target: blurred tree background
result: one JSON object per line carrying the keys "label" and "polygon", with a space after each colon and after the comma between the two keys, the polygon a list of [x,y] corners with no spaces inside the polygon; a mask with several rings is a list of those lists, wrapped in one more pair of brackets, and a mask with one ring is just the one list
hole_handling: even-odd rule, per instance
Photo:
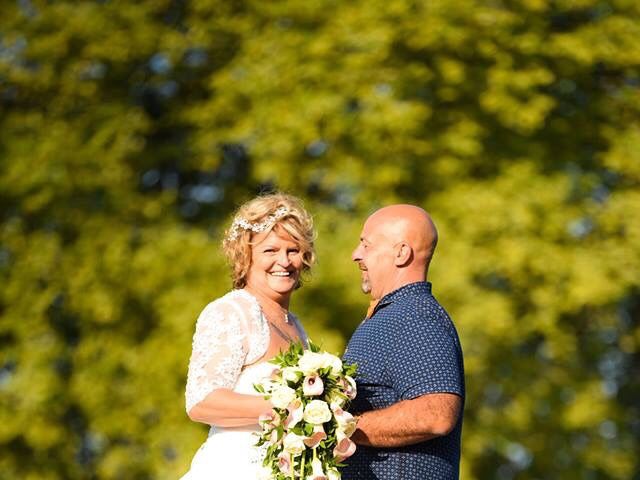
{"label": "blurred tree background", "polygon": [[319,264],[292,304],[315,340],[337,353],[363,316],[368,300],[359,292],[359,275],[349,258],[366,214],[388,202],[412,202],[431,211],[441,231],[441,241],[430,274],[436,294],[457,323],[465,352],[468,394],[464,429],[462,479],[640,479],[640,4],[634,0],[355,0],[201,0],[85,1],[3,0],[0,7],[0,473],[2,479],[175,479],[185,472],[207,429],[189,421],[184,412],[183,390],[195,318],[206,303],[231,287],[219,246],[221,234],[237,204],[274,186],[303,197],[317,222]]}

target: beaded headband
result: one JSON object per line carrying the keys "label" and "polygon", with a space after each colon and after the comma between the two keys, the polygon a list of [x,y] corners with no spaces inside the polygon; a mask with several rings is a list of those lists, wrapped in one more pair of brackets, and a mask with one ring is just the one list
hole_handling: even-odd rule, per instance
{"label": "beaded headband", "polygon": [[240,234],[241,230],[249,230],[255,233],[259,233],[269,229],[280,219],[291,213],[286,207],[279,207],[276,211],[261,222],[257,223],[250,223],[242,217],[237,217],[233,222],[230,229],[228,238],[231,240],[236,240]]}

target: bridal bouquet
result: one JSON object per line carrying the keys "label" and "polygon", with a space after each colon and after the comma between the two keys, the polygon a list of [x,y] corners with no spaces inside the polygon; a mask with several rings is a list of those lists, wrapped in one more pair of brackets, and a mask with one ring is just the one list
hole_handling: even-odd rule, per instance
{"label": "bridal bouquet", "polygon": [[270,413],[259,418],[262,429],[257,445],[266,449],[261,478],[272,480],[300,479],[305,480],[340,480],[339,467],[343,466],[342,461],[354,453],[356,447],[350,438],[356,428],[356,419],[344,409],[356,395],[356,386],[353,376],[356,370],[356,365],[345,366],[337,356],[322,351],[315,345],[310,343],[307,351],[300,343],[293,343],[288,351],[282,353],[271,361],[277,368],[268,380],[260,384],[254,385],[255,389],[271,401],[274,407]]}

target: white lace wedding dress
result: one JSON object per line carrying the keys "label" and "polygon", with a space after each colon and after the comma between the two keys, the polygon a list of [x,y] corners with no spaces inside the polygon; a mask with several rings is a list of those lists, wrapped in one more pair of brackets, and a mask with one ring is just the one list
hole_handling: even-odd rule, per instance
{"label": "white lace wedding dress", "polygon": [[[216,388],[228,388],[238,393],[257,395],[252,385],[269,376],[274,367],[265,361],[254,363],[265,355],[270,339],[269,328],[256,298],[244,290],[234,290],[206,306],[197,321],[187,379],[186,396],[186,406],[187,412]],[[254,434],[260,429],[257,423],[253,425],[232,428],[212,426],[207,439],[196,453],[192,461],[190,471],[180,480],[213,480],[220,479],[255,480],[262,462],[262,453],[255,445],[257,438]],[[290,320],[296,322],[299,332],[304,332],[296,319],[290,314]]]}

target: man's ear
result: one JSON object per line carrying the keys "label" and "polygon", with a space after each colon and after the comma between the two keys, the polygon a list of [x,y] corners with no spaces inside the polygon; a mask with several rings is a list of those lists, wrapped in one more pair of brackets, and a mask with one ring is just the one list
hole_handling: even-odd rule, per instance
{"label": "man's ear", "polygon": [[404,242],[399,242],[395,247],[395,253],[394,264],[399,267],[405,266],[411,263],[414,257],[414,253],[412,248],[408,244]]}

